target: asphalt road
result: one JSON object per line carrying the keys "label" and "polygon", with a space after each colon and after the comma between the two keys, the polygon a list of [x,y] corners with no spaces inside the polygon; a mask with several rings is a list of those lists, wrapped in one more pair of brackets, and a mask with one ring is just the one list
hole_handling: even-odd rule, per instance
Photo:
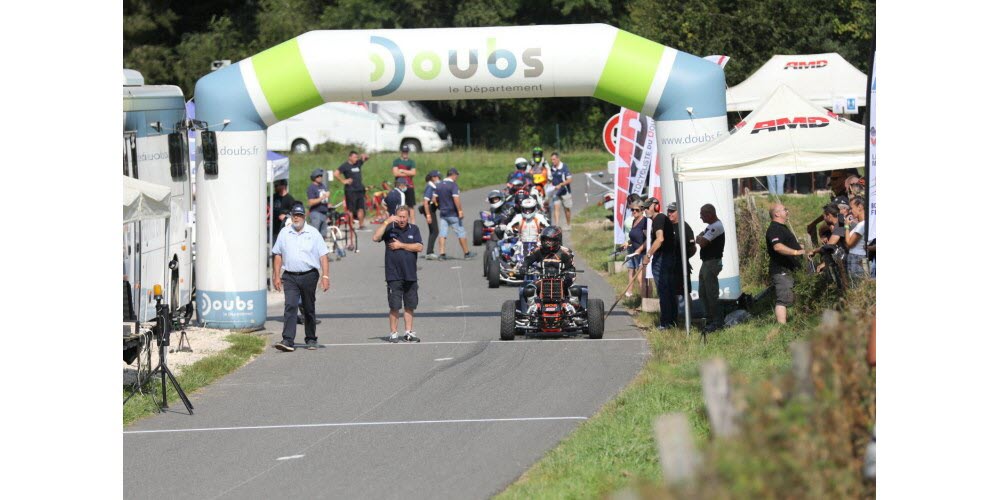
{"label": "asphalt road", "polygon": [[[626,313],[616,311],[608,320],[603,341],[584,337],[499,341],[499,312],[502,301],[516,296],[516,288],[488,289],[482,274],[481,251],[473,260],[419,261],[420,301],[414,325],[422,344],[386,343],[388,329],[382,248],[365,232],[361,252],[332,263],[332,290],[318,295],[320,350],[282,353],[269,346],[264,354],[247,366],[191,396],[196,414],[190,417],[179,402],[169,412],[148,418],[124,430],[124,494],[126,498],[484,498],[497,494],[620,391],[637,374],[649,352],[647,344]],[[608,307],[614,299],[610,287],[578,257],[579,283],[590,285],[590,297],[604,299]],[[471,225],[488,189],[462,193],[467,213],[464,223],[471,242]],[[269,345],[280,339],[281,304],[268,309]],[[584,177],[575,180],[575,207],[583,207]],[[448,254],[460,254],[454,235],[448,240]],[[302,325],[295,340],[303,342]],[[427,226],[419,222],[425,239]]]}

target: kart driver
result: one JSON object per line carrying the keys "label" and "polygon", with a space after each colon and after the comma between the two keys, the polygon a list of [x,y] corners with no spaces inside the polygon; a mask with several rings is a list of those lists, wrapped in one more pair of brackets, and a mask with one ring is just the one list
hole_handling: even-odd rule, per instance
{"label": "kart driver", "polygon": [[489,205],[493,223],[497,227],[502,231],[509,222],[515,215],[514,205],[506,202],[505,198],[502,192],[498,190],[492,190],[488,195],[487,200]]}
{"label": "kart driver", "polygon": [[538,204],[535,198],[531,197],[525,197],[521,203],[522,212],[514,216],[507,225],[505,237],[509,238],[515,235],[518,236],[519,241],[533,243],[538,241],[541,230],[550,226],[545,218],[537,209]]}
{"label": "kart driver", "polygon": [[549,165],[545,162],[542,148],[536,146],[532,151],[532,159],[529,166],[529,172],[531,175],[531,183],[538,188],[539,191],[545,194],[545,187],[550,178]]}
{"label": "kart driver", "polygon": [[565,274],[564,287],[567,291],[575,279],[576,270],[573,261],[573,253],[567,248],[562,246],[562,230],[556,226],[548,226],[541,231],[540,238],[540,245],[525,258],[524,263],[525,269],[530,269],[531,266],[538,263],[558,261],[562,264]]}
{"label": "kart driver", "polygon": [[507,181],[507,187],[512,189],[512,182],[516,179],[522,180],[525,184],[529,184],[530,177],[527,172],[529,162],[521,156],[515,160],[515,171],[509,174]]}

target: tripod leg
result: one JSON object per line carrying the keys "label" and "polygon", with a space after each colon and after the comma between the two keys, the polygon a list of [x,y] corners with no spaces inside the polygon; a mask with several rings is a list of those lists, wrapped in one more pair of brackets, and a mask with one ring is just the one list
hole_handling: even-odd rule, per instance
{"label": "tripod leg", "polygon": [[[172,373],[167,367],[163,367],[163,373],[168,376],[179,397],[189,412],[190,415],[193,415],[193,406],[190,402],[185,393],[176,379]],[[165,400],[165,385],[164,387],[164,402]]]}

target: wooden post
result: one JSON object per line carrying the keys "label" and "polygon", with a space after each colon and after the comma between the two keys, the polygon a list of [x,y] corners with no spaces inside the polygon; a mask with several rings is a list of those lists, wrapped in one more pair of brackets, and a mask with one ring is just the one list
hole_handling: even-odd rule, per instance
{"label": "wooden post", "polygon": [[809,343],[801,340],[790,343],[790,348],[792,356],[792,372],[795,380],[794,391],[794,395],[809,398],[813,396],[814,389],[811,377],[811,349]]}
{"label": "wooden post", "polygon": [[694,447],[694,441],[690,426],[686,416],[682,411],[658,416],[654,421],[654,436],[657,443],[663,476],[668,485],[673,485],[693,479],[702,459]]}
{"label": "wooden post", "polygon": [[702,379],[703,393],[712,431],[715,436],[725,438],[731,437],[737,434],[738,430],[736,423],[737,411],[733,404],[725,361],[719,358],[715,358],[702,363],[700,370]]}

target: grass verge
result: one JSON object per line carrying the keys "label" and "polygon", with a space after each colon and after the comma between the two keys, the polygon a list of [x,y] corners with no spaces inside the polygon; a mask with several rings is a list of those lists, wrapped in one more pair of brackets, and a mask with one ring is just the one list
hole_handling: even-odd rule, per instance
{"label": "grass verge", "polygon": [[[652,329],[655,314],[632,312],[636,324],[644,329],[651,348],[651,357],[634,381],[496,498],[600,498],[626,487],[638,487],[657,496],[782,496],[798,490],[804,494],[862,492],[856,469],[835,461],[795,462],[796,454],[779,448],[793,439],[773,439],[791,428],[793,437],[801,437],[816,426],[802,424],[806,420],[823,427],[825,421],[794,404],[776,409],[762,404],[751,411],[748,420],[754,435],[733,446],[710,442],[707,415],[704,410],[699,369],[702,360],[715,357],[726,359],[735,387],[754,388],[755,401],[774,397],[770,380],[787,371],[791,363],[788,345],[794,340],[812,336],[819,322],[818,313],[796,313],[792,308],[788,325],[777,325],[771,316],[763,315],[710,336],[706,346],[695,331],[689,338],[682,329],[659,331]],[[653,418],[672,411],[687,414],[698,448],[706,449],[713,468],[701,490],[669,491],[661,489],[662,477],[652,426]],[[608,260],[612,238],[600,221],[607,214],[603,207],[595,206],[584,209],[574,220],[573,248],[596,267]],[[801,489],[794,487],[810,481],[768,483],[763,469],[799,480],[805,478],[836,477],[839,482],[853,478],[853,486],[836,489]],[[784,202],[789,206],[801,206],[797,211],[803,220],[812,205],[822,206],[821,196]],[[619,293],[627,283],[625,273],[605,277]],[[835,393],[820,403],[827,408],[858,407],[844,404]],[[793,230],[803,237],[807,221],[793,220]],[[829,432],[816,440],[851,440]],[[874,284],[865,292],[873,296]],[[836,421],[865,422],[840,418]],[[802,447],[817,450],[823,446]]]}
{"label": "grass verge", "polygon": [[[232,372],[241,367],[263,351],[266,341],[265,337],[253,334],[230,334],[225,339],[232,345],[218,354],[204,358],[184,368],[183,372],[177,375],[178,382],[190,398],[194,392],[219,378]],[[136,394],[123,408],[123,425],[129,425],[139,419],[158,412],[158,404],[150,397]],[[146,394],[153,394],[159,402],[159,378],[148,381],[144,390]],[[168,405],[179,401],[177,394],[168,380],[167,389]],[[157,354],[153,352],[153,363],[157,362]],[[128,395],[129,389],[124,389],[123,398]]]}

